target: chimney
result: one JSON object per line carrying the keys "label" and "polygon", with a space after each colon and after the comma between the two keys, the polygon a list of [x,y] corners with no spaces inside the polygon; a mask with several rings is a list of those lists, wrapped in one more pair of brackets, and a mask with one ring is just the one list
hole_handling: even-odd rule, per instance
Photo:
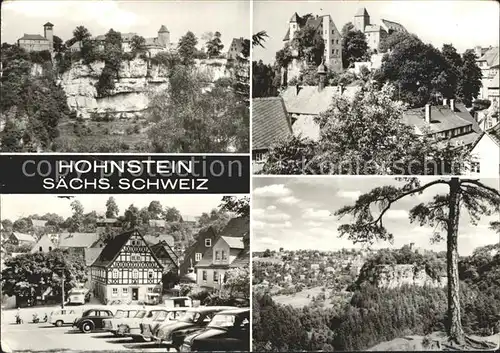
{"label": "chimney", "polygon": [[447,106],[448,105],[448,101],[445,97],[443,100],[443,106]]}
{"label": "chimney", "polygon": [[323,90],[326,85],[326,78],[327,70],[325,65],[324,64],[324,60],[322,60],[322,63],[318,66],[317,73],[319,77],[318,84],[318,90],[321,91]]}
{"label": "chimney", "polygon": [[453,111],[455,111],[455,101],[454,99],[450,99],[450,109]]}
{"label": "chimney", "polygon": [[425,120],[429,125],[431,122],[431,108],[430,104],[426,104],[425,107]]}

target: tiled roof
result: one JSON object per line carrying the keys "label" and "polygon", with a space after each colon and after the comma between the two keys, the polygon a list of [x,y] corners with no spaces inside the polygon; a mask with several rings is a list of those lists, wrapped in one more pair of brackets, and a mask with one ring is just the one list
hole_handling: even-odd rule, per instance
{"label": "tiled roof", "polygon": [[63,248],[90,248],[99,238],[99,234],[95,233],[69,233],[60,233],[58,241],[58,247]]}
{"label": "tiled roof", "polygon": [[232,218],[224,228],[220,234],[221,237],[239,237],[243,238],[249,232],[250,222],[249,217],[239,217],[235,218]]}
{"label": "tiled roof", "polygon": [[175,242],[173,236],[166,234],[159,234],[155,235],[145,235],[144,238],[150,245],[154,245],[163,242],[169,245],[169,246],[173,246]]}
{"label": "tiled roof", "polygon": [[318,86],[300,86],[298,94],[297,94],[297,86],[289,86],[281,95],[284,101],[287,112],[292,113],[312,115],[317,115],[327,110],[332,102],[334,95],[339,95],[339,88],[336,86],[326,86],[323,90],[319,91]]}
{"label": "tiled roof", "polygon": [[177,265],[178,261],[178,255],[177,255],[169,244],[165,242],[161,242],[151,246],[151,249],[155,255],[159,258],[163,257],[161,255],[163,251],[163,249],[170,258],[173,263]]}
{"label": "tiled roof", "polygon": [[406,32],[406,31],[405,27],[400,24],[396,22],[390,21],[385,19],[381,19],[382,23],[389,29],[391,30],[398,31]]}
{"label": "tiled roof", "polygon": [[137,231],[133,230],[121,234],[116,236],[110,240],[107,244],[102,250],[102,251],[92,266],[99,266],[106,267],[112,263],[123,247],[127,242],[130,238]]}
{"label": "tiled roof", "polygon": [[221,236],[220,239],[224,240],[229,246],[232,249],[242,249],[244,248],[243,239],[242,237],[233,237]]}
{"label": "tiled roof", "polygon": [[254,98],[252,101],[253,130],[252,141],[252,147],[254,150],[265,149],[269,149],[271,145],[282,139],[292,136],[292,129],[287,114],[284,101],[281,97],[269,97],[265,98]]}
{"label": "tiled roof", "polygon": [[360,16],[369,16],[367,11],[366,8],[362,7],[363,8],[359,8],[355,15],[355,17]]}
{"label": "tiled roof", "polygon": [[309,26],[316,29],[318,27],[319,27],[322,22],[322,17],[312,17],[312,16],[308,18],[306,22],[306,26]]}
{"label": "tiled roof", "polygon": [[103,250],[105,248],[86,248],[85,250],[84,248],[85,260],[86,266],[91,266],[99,256]]}
{"label": "tiled roof", "polygon": [[244,267],[248,267],[250,262],[250,251],[248,250],[243,250],[238,256],[230,265],[230,267],[234,268],[236,267],[240,268]]}
{"label": "tiled roof", "polygon": [[30,242],[35,243],[36,241],[36,239],[31,235],[23,233],[17,232],[12,232],[12,233],[18,241]]}
{"label": "tiled roof", "polygon": [[493,47],[489,49],[477,60],[480,61],[486,61],[488,66],[490,67],[499,65],[499,47]]}
{"label": "tiled roof", "polygon": [[500,146],[500,123],[497,123],[495,126],[490,129],[486,131],[491,138]]}
{"label": "tiled roof", "polygon": [[26,33],[22,36],[24,37],[19,38],[19,40],[42,40],[47,41],[49,40],[39,34],[26,34]]}

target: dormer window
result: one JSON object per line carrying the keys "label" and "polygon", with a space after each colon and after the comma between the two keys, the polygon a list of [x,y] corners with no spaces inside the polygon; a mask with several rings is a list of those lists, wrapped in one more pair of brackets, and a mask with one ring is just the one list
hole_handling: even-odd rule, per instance
{"label": "dormer window", "polygon": [[196,253],[195,256],[195,261],[197,261],[197,262],[201,260],[202,258],[202,254],[200,253]]}
{"label": "dormer window", "polygon": [[212,243],[212,239],[208,238],[206,238],[205,241],[205,246],[207,247],[211,247]]}

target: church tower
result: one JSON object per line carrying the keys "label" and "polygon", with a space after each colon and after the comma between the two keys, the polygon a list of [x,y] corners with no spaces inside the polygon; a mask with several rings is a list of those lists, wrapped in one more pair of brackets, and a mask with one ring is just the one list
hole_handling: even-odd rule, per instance
{"label": "church tower", "polygon": [[289,22],[289,42],[291,42],[293,40],[295,32],[297,32],[299,29],[299,17],[297,13],[295,12],[291,18]]}
{"label": "church tower", "polygon": [[356,29],[364,33],[364,30],[366,26],[370,24],[370,17],[366,9],[364,7],[359,9],[354,18],[354,25]]}
{"label": "church tower", "polygon": [[53,52],[53,27],[54,25],[49,22],[48,21],[45,25],[44,23],[44,36],[49,42],[49,51]]}
{"label": "church tower", "polygon": [[166,27],[165,25],[162,25],[158,32],[158,44],[166,48],[167,47],[170,45],[170,33]]}

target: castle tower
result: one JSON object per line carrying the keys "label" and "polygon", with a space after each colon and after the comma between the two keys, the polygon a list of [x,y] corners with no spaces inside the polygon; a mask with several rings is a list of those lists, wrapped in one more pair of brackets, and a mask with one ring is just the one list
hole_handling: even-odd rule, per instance
{"label": "castle tower", "polygon": [[290,33],[289,38],[289,42],[291,42],[293,40],[295,32],[297,32],[299,29],[299,17],[297,13],[295,12],[292,16],[289,22],[289,31]]}
{"label": "castle tower", "polygon": [[166,47],[168,47],[170,44],[170,33],[166,27],[165,25],[162,25],[158,32],[158,42],[161,46]]}
{"label": "castle tower", "polygon": [[49,40],[49,51],[53,52],[53,27],[54,25],[49,22],[46,22],[48,23],[44,24],[44,37]]}
{"label": "castle tower", "polygon": [[318,89],[319,91],[323,90],[326,85],[326,79],[327,69],[325,65],[323,60],[322,63],[318,66],[317,73],[319,77],[318,84]]}
{"label": "castle tower", "polygon": [[370,24],[370,17],[366,9],[364,7],[359,9],[354,18],[354,25],[356,29],[364,33],[364,30],[366,26]]}

